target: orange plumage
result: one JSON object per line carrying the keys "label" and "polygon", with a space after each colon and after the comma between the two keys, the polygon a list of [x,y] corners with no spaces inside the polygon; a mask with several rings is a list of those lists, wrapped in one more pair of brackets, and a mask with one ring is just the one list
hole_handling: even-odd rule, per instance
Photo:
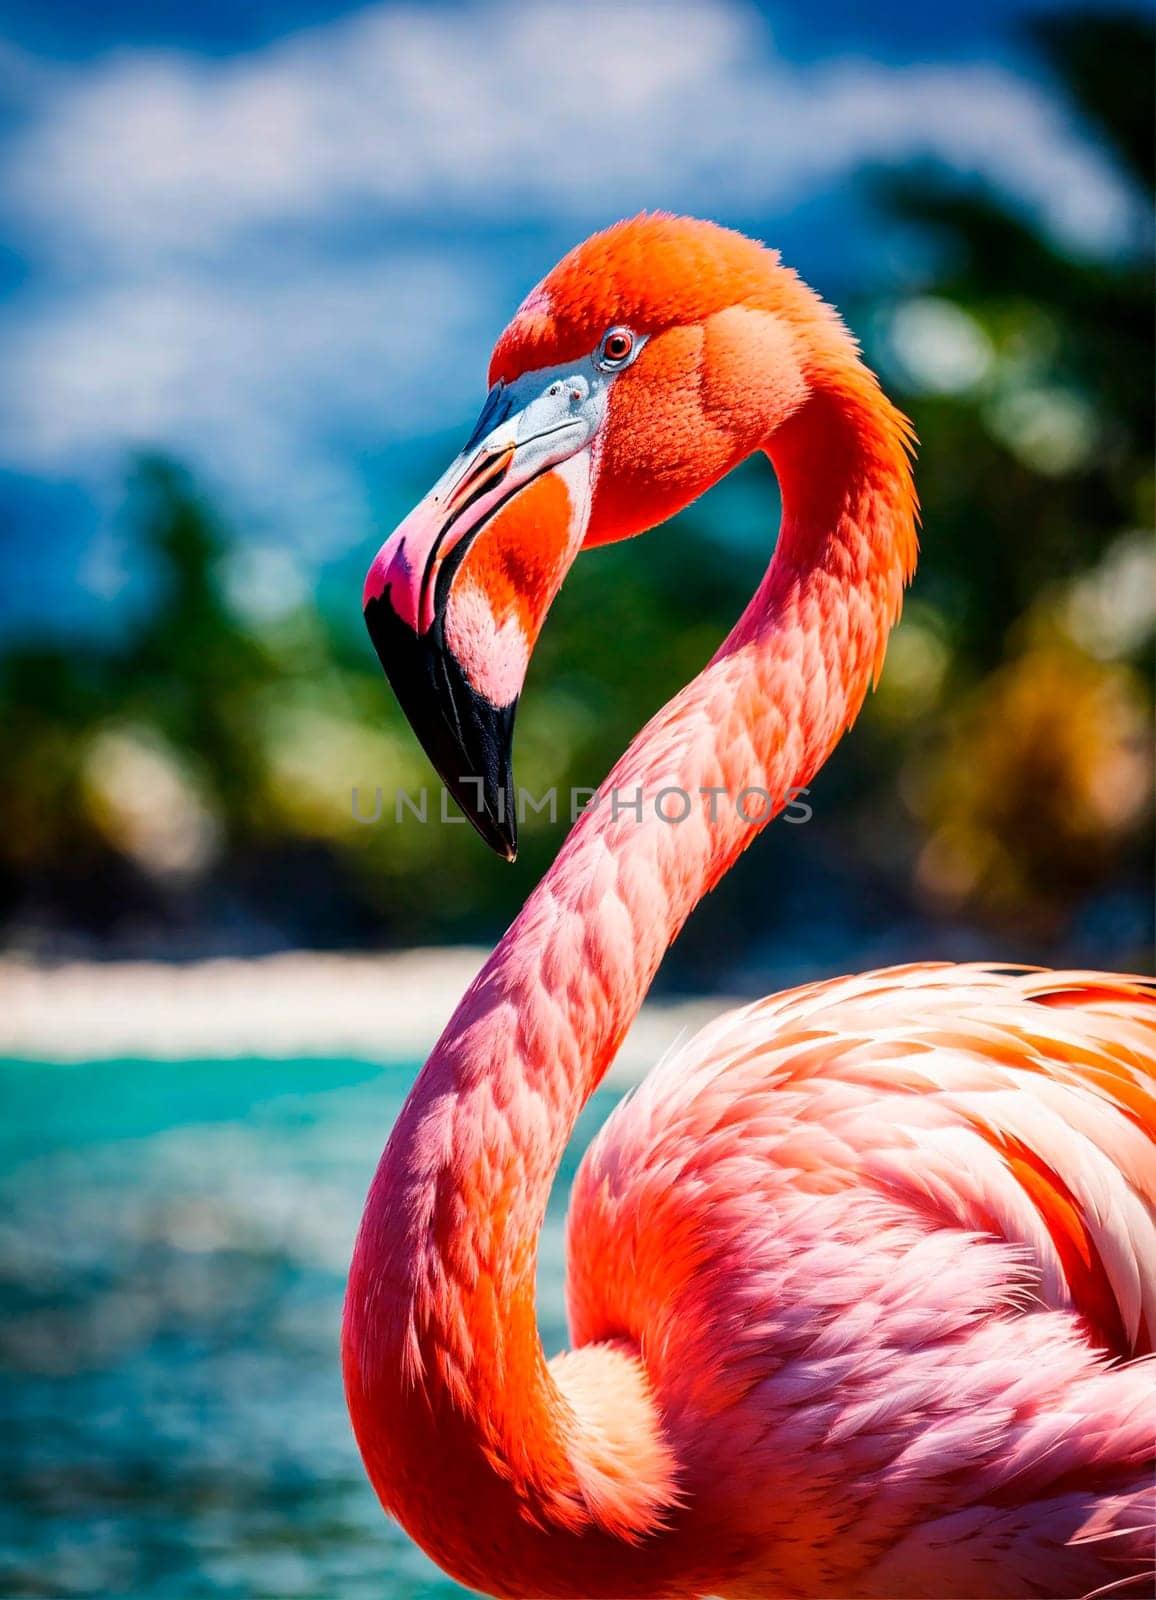
{"label": "orange plumage", "polygon": [[[546,1362],[534,1315],[536,1239],[563,1147],[687,915],[797,785],[807,784],[856,714],[878,669],[916,553],[910,426],[886,399],[836,316],[764,247],[700,221],[642,216],[580,245],[532,293],[496,346],[487,411],[466,453],[378,555],[366,584],[367,617],[385,667],[448,784],[479,749],[491,760],[478,831],[509,853],[500,760],[526,662],[500,624],[513,615],[531,641],[576,550],[653,526],[756,448],[770,455],[783,488],[783,526],[766,578],[714,660],[638,735],[459,1007],[413,1089],[374,1178],[351,1272],[343,1348],[350,1411],[381,1502],[444,1567],[468,1585],[503,1596],[986,1596],[1145,1592],[1152,1575],[1153,1330],[1156,1325],[1156,997],[1145,979],[923,965],[811,985],[721,1018],[659,1066],[613,1115],[584,1158],[570,1206],[568,1297],[575,1350]],[[665,789],[698,800],[674,827],[648,801]],[[456,647],[452,627],[459,592],[472,624]],[[451,538],[465,554],[426,581]]]}

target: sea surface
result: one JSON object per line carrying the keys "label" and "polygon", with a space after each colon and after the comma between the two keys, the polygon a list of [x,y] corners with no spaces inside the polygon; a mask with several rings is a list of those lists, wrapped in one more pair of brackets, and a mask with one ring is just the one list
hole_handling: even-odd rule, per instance
{"label": "sea surface", "polygon": [[[415,1068],[340,1060],[246,1060],[167,1062],[124,1060],[68,1066],[0,1061],[0,1596],[326,1596],[328,1600],[423,1600],[466,1593],[444,1578],[382,1513],[361,1468],[343,1404],[337,1343],[344,1281],[360,1211],[376,1160]],[[543,1236],[539,1274],[540,1316],[547,1353],[563,1347],[563,1224],[569,1181],[582,1150],[617,1098],[607,1091],[592,1101],[570,1147]]]}

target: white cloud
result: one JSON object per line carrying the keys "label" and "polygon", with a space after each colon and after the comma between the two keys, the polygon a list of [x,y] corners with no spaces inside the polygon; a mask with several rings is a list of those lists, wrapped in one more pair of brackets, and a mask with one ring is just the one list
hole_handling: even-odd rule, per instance
{"label": "white cloud", "polygon": [[1040,87],[999,67],[982,64],[893,65],[853,60],[799,67],[776,58],[757,14],[737,0],[642,0],[611,6],[544,1],[455,7],[378,6],[247,55],[216,62],[173,53],[130,51],[56,75],[9,154],[5,175],[10,200],[24,220],[70,251],[81,245],[139,259],[142,252],[209,253],[254,228],[370,216],[492,216],[525,207],[540,215],[583,220],[655,200],[687,207],[781,205],[863,163],[931,156],[1004,185],[1063,232],[1093,241],[1112,236],[1128,213],[1121,186]]}
{"label": "white cloud", "polygon": [[317,401],[296,382],[306,372],[337,380],[327,396],[328,430],[351,434],[437,424],[428,392],[392,388],[389,377],[427,359],[424,316],[432,303],[440,307],[437,346],[447,344],[456,330],[455,306],[472,308],[472,294],[460,271],[441,258],[418,255],[359,265],[330,264],[321,278],[297,274],[284,281],[207,282],[202,275],[163,274],[141,281],[113,282],[59,305],[51,300],[18,321],[5,339],[6,395],[18,402],[4,419],[4,431],[16,451],[50,459],[69,448],[87,456],[99,446],[113,420],[100,414],[101,401],[117,397],[115,425],[126,443],[144,446],[167,435],[198,431],[218,434],[221,447],[232,424],[244,417],[247,446],[261,443],[259,402],[277,396],[275,410],[290,423],[307,421]]}
{"label": "white cloud", "polygon": [[998,183],[1065,237],[1110,247],[1130,220],[1130,196],[1043,88],[991,64],[890,65],[857,59],[798,66],[777,58],[760,17],[740,0],[635,0],[632,4],[478,3],[472,7],[379,5],[242,56],[219,60],[130,49],[76,67],[14,61],[15,127],[0,163],[5,218],[34,274],[5,312],[0,404],[7,462],[46,473],[94,474],[131,444],[169,444],[266,513],[360,528],[365,518],[357,444],[406,437],[462,417],[479,388],[486,341],[528,285],[520,256],[505,264],[493,241],[507,227],[573,235],[644,205],[771,218],[865,165],[931,157]]}
{"label": "white cloud", "polygon": [[[303,549],[320,554],[364,536],[368,519],[363,482],[349,459],[387,439],[433,431],[467,412],[478,393],[477,371],[452,369],[455,340],[461,334],[484,346],[477,319],[480,296],[467,276],[442,257],[410,254],[354,265],[327,263],[323,272],[293,272],[286,279],[214,278],[180,269],[112,280],[83,293],[15,312],[1,332],[4,352],[0,378],[0,435],[6,460],[42,474],[97,479],[120,470],[125,452],[166,446],[191,459],[213,488],[241,506],[247,518],[290,529]],[[438,411],[439,386],[448,412]],[[429,337],[434,307],[437,337]]]}

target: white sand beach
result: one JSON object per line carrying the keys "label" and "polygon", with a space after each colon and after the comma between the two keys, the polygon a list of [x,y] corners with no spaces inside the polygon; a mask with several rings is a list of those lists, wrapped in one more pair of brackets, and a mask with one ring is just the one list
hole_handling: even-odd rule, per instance
{"label": "white sand beach", "polygon": [[[412,950],[369,957],[297,952],[253,959],[226,959],[183,964],[136,962],[37,964],[17,958],[0,958],[0,1055],[58,1063],[132,1056],[159,1059],[347,1057],[388,1060],[420,1060],[428,1051],[488,952],[470,947]],[[636,1082],[665,1051],[735,1002],[720,998],[647,1003],[611,1068],[610,1081]]]}

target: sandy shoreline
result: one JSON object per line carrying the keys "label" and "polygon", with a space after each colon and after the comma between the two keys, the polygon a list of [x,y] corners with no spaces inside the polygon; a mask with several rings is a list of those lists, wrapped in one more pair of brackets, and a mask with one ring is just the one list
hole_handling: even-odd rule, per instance
{"label": "sandy shoreline", "polygon": [[[298,952],[254,959],[229,959],[177,965],[143,962],[37,964],[14,958],[0,959],[0,1055],[61,1063],[129,1056],[161,1059],[335,1057],[414,1061],[426,1054],[488,952],[472,948],[415,949],[372,957]],[[733,1002],[721,999],[649,1003],[631,1030],[610,1074],[619,1082],[636,1081],[669,1048]]]}

